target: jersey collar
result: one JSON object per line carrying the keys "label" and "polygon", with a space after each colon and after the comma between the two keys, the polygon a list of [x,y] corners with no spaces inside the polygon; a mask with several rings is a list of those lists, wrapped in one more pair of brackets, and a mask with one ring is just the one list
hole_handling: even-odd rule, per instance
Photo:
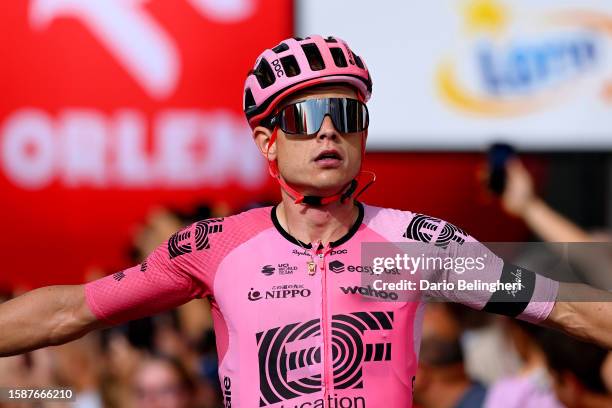
{"label": "jersey collar", "polygon": [[[330,243],[330,247],[334,248],[341,245],[346,242],[357,232],[363,221],[364,215],[364,210],[363,205],[359,202],[355,200],[355,205],[358,207],[359,211],[358,217],[347,233],[339,239]],[[288,233],[281,225],[278,220],[276,212],[278,204],[272,208],[271,215],[273,224],[279,233],[286,239],[296,245],[303,247],[310,250],[313,246],[309,243],[305,243],[297,239]]]}

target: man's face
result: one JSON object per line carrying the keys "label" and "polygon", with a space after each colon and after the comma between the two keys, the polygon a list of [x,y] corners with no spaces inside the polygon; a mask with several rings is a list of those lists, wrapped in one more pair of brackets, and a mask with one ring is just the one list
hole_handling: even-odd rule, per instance
{"label": "man's face", "polygon": [[[269,160],[277,160],[280,174],[288,183],[305,195],[320,195],[325,196],[334,194],[356,177],[361,165],[361,144],[367,131],[352,133],[341,133],[336,130],[330,117],[326,116],[318,133],[311,136],[286,134],[279,128],[276,143],[271,148],[268,156]],[[327,86],[296,93],[283,102],[280,106],[286,106],[296,102],[308,99],[325,98],[347,98],[358,99],[357,93],[351,87],[341,86]],[[258,142],[262,153],[266,154],[267,144]],[[256,128],[255,132],[256,140],[258,139],[258,130],[263,128]]]}
{"label": "man's face", "polygon": [[189,406],[189,397],[186,391],[181,384],[177,374],[174,371],[167,363],[156,361],[151,361],[143,364],[135,374],[133,384],[133,391],[136,407],[157,408],[184,408]]}

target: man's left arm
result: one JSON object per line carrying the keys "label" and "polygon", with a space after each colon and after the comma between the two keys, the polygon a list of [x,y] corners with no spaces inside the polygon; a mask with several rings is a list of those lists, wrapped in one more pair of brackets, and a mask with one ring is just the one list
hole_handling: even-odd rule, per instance
{"label": "man's left arm", "polygon": [[[540,325],[560,330],[572,336],[588,342],[596,343],[605,348],[612,349],[612,293],[604,291],[582,284],[560,282],[557,299],[551,313]],[[587,299],[595,299],[592,301],[584,301]],[[566,299],[581,299],[576,301]]]}

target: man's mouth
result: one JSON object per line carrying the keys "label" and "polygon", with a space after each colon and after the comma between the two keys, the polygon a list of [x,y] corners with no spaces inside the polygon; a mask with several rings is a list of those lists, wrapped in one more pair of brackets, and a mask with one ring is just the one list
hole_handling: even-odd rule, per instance
{"label": "man's mouth", "polygon": [[340,153],[335,150],[325,150],[320,153],[315,157],[314,161],[318,164],[326,167],[329,166],[336,166],[340,164],[342,160]]}

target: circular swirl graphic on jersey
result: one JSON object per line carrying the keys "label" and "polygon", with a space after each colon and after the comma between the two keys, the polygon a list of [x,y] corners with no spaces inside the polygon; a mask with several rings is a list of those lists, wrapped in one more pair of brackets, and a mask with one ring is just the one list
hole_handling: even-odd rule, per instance
{"label": "circular swirl graphic on jersey", "polygon": [[446,249],[450,242],[454,241],[460,244],[464,244],[467,234],[465,231],[449,223],[436,218],[420,214],[416,214],[412,219],[407,227],[403,237],[426,243],[431,243],[433,236],[440,228],[441,224],[444,224],[441,231],[435,241],[435,245]]}
{"label": "circular swirl graphic on jersey", "polygon": [[[257,333],[260,381],[260,407],[321,391],[322,354],[323,350],[321,346],[322,340],[320,320],[314,319],[303,323],[296,323]],[[367,330],[392,330],[393,312],[358,312],[350,314],[333,315],[331,325],[331,357],[334,388],[339,389],[363,388],[362,370],[364,362],[387,361],[391,360],[391,343],[364,344],[363,335]]]}
{"label": "circular swirl graphic on jersey", "polygon": [[[217,219],[211,219],[200,221],[195,224],[195,250],[199,251],[210,248],[209,235],[212,234],[222,232],[223,228],[222,226],[223,218],[219,218]],[[189,226],[182,229],[170,237],[168,241],[168,247],[169,257],[172,259],[182,255],[191,253],[194,249],[191,242],[192,238],[192,226]]]}

